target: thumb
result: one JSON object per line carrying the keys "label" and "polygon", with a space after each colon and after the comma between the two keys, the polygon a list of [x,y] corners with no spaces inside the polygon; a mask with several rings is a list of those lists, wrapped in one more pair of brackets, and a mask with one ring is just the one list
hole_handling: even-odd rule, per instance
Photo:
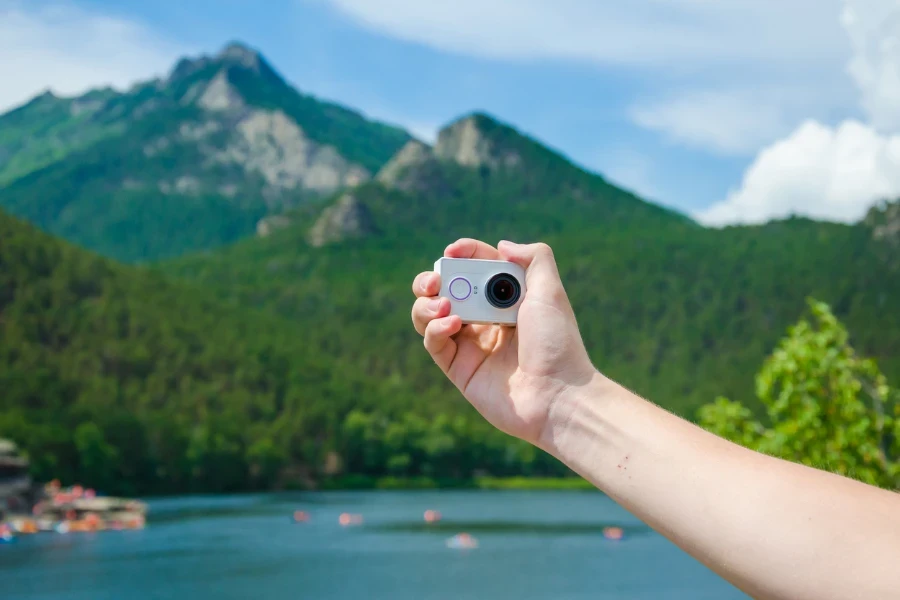
{"label": "thumb", "polygon": [[542,297],[546,301],[554,301],[562,290],[562,285],[553,253],[550,247],[545,243],[519,244],[507,241],[501,241],[497,247],[502,259],[518,264],[526,269],[526,284],[529,295],[533,290],[535,296]]}

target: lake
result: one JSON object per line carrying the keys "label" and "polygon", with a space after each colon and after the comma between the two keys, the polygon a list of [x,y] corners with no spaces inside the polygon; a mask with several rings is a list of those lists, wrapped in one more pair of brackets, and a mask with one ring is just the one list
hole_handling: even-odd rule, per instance
{"label": "lake", "polygon": [[[14,544],[0,545],[0,589],[4,600],[95,600],[311,598],[336,599],[380,598],[417,600],[503,598],[528,599],[727,600],[748,598],[602,495],[591,492],[448,491],[386,492],[329,492],[151,499],[147,528],[140,531],[36,535],[20,537]],[[478,540],[477,549],[448,548],[446,540],[458,532],[468,532]],[[344,512],[362,515],[362,524],[341,527],[338,517]],[[603,526],[621,526],[626,536],[620,540],[604,539]],[[436,524],[425,523],[423,513],[429,509],[440,511],[443,520]],[[290,517],[296,509],[307,512],[310,521],[295,524]]]}

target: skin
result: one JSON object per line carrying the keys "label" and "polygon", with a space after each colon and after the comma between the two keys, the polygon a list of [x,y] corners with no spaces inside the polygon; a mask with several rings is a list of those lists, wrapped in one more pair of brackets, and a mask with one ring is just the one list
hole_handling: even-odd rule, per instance
{"label": "skin", "polygon": [[844,477],[763,455],[726,441],[658,407],[601,374],[589,360],[550,248],[543,244],[520,245],[502,241],[497,248],[477,240],[461,239],[446,248],[445,257],[508,260],[525,267],[527,292],[520,306],[517,328],[464,324],[450,312],[449,299],[439,298],[440,276],[430,271],[419,274],[413,283],[412,321],[434,361],[474,407],[494,426],[555,456],[661,534],[753,598],[796,600],[880,599],[900,597],[900,495]]}

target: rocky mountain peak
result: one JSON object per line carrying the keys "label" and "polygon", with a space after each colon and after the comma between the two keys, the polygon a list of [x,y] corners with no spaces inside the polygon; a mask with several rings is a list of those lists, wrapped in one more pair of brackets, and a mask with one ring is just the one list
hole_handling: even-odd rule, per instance
{"label": "rocky mountain peak", "polygon": [[309,244],[316,247],[348,239],[363,237],[374,232],[375,228],[371,213],[366,205],[359,201],[354,194],[349,192],[344,194],[333,204],[325,209],[309,231],[307,237]]}
{"label": "rocky mountain peak", "polygon": [[520,164],[522,157],[511,142],[511,129],[482,113],[472,113],[446,126],[439,132],[437,142],[434,148],[434,155],[443,160],[450,160],[465,166],[476,167],[514,167]]}
{"label": "rocky mountain peak", "polygon": [[58,99],[58,98],[50,88],[49,88],[34,98],[35,101],[52,101]]}
{"label": "rocky mountain peak", "polygon": [[282,82],[284,81],[267,62],[257,50],[239,42],[231,42],[216,54],[212,56],[206,54],[191,58],[183,58],[178,61],[167,79],[167,84],[176,84],[204,71],[226,73],[236,69]]}
{"label": "rocky mountain peak", "polygon": [[386,187],[397,189],[408,193],[439,192],[449,188],[448,184],[432,149],[427,145],[417,140],[410,140],[401,149],[377,174],[376,179]]}
{"label": "rocky mountain peak", "polygon": [[259,70],[264,62],[259,52],[240,42],[234,41],[227,44],[216,56],[216,60],[240,65],[248,69]]}

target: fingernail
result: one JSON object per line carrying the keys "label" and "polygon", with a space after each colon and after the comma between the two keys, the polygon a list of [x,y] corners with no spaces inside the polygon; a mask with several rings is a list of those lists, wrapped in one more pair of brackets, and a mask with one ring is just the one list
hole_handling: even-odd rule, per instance
{"label": "fingernail", "polygon": [[430,299],[427,304],[427,308],[432,312],[437,312],[439,308],[441,303],[440,299]]}
{"label": "fingernail", "polygon": [[514,247],[518,247],[519,245],[518,243],[512,242],[508,240],[503,240],[499,243],[509,245]]}
{"label": "fingernail", "polygon": [[430,283],[431,277],[424,277],[420,284],[420,287],[423,292],[427,291],[429,283]]}

